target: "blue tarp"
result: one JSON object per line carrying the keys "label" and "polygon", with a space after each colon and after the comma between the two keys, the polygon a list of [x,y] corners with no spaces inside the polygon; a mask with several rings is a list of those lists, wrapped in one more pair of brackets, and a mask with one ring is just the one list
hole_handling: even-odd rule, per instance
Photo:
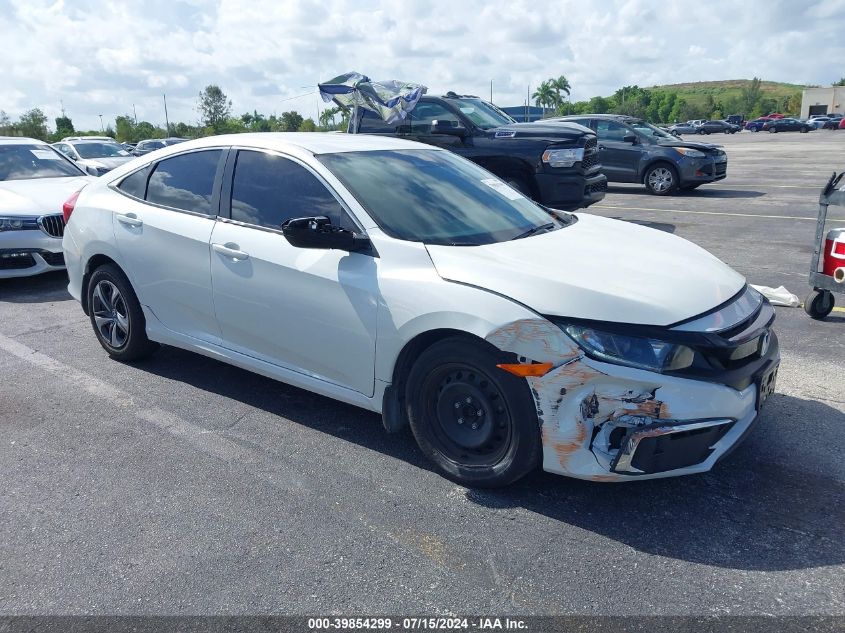
{"label": "blue tarp", "polygon": [[377,113],[385,122],[393,124],[405,119],[407,115],[415,106],[419,99],[428,90],[424,85],[392,80],[373,82],[365,75],[355,72],[349,72],[317,85],[324,102],[333,102],[342,107],[355,109],[362,107]]}

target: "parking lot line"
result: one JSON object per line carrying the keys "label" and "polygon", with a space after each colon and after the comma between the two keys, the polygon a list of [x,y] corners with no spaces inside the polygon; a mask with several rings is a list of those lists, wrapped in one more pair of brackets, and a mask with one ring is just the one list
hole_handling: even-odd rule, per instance
{"label": "parking lot line", "polygon": [[144,407],[129,394],[107,383],[92,375],[60,362],[7,336],[0,334],[0,351],[4,351],[78,388],[82,388],[95,396],[106,400],[116,407],[127,411],[140,420],[165,432],[185,440],[204,453],[231,462],[251,463],[256,461],[256,455],[240,445],[189,422],[172,413],[157,407]]}
{"label": "parking lot line", "polygon": [[[640,211],[677,213],[686,214],[695,214],[715,216],[745,217],[754,218],[773,219],[796,220],[808,220],[817,221],[817,217],[769,215],[741,213],[719,212],[658,208],[602,205],[596,204],[592,208],[627,210]],[[839,219],[834,218],[833,222],[845,222],[845,218]]]}

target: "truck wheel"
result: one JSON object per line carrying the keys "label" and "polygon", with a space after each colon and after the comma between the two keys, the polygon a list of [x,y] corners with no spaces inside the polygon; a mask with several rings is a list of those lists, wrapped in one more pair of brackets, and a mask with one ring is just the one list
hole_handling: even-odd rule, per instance
{"label": "truck wheel", "polygon": [[422,452],[449,478],[465,486],[492,487],[509,484],[536,468],[540,460],[542,443],[536,407],[527,381],[497,368],[498,363],[513,361],[490,345],[459,336],[438,341],[419,355],[408,376],[406,395],[408,417],[413,434]]}
{"label": "truck wheel", "polygon": [[813,289],[807,296],[804,302],[804,310],[812,319],[823,319],[829,315],[833,309],[835,301],[833,293],[827,290],[819,290]]}
{"label": "truck wheel", "polygon": [[674,168],[667,163],[658,163],[648,168],[644,177],[644,184],[650,193],[661,196],[670,194],[678,187],[678,177]]}

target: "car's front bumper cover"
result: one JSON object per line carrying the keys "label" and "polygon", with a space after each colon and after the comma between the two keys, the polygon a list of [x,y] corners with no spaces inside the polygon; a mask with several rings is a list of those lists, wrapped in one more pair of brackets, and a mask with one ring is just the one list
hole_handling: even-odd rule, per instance
{"label": "car's front bumper cover", "polygon": [[[544,376],[527,378],[536,404],[543,442],[543,468],[547,471],[593,481],[624,481],[667,477],[708,471],[745,437],[758,415],[758,381],[751,380],[741,389],[707,380],[659,373],[603,362],[590,358],[554,324],[538,319],[511,323],[488,336],[487,340],[503,350],[512,352],[525,361],[550,362],[556,366]],[[764,376],[778,365],[779,359],[776,337],[772,334],[773,342],[767,353],[763,369],[754,370]]]}
{"label": "car's front bumper cover", "polygon": [[61,270],[65,268],[62,253],[62,240],[48,235],[40,230],[26,230],[4,231],[0,232],[0,279],[5,278],[31,276],[55,270]]}

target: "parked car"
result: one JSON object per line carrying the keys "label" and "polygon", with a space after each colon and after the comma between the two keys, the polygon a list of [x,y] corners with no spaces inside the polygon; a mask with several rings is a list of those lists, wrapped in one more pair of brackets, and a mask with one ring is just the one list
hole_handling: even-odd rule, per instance
{"label": "parked car", "polygon": [[839,129],[839,126],[843,119],[842,115],[838,114],[833,114],[829,116],[827,121],[823,124],[821,129],[830,129],[834,130]]}
{"label": "parked car", "polygon": [[541,464],[548,471],[596,481],[630,481],[707,471],[745,436],[774,386],[779,359],[773,308],[739,274],[701,248],[673,234],[587,213],[576,215],[539,206],[482,167],[440,148],[376,135],[264,133],[200,138],[116,169],[68,201],[69,220],[64,240],[71,292],[89,316],[96,338],[110,357],[127,362],[151,354],[160,343],[178,346],[381,414],[388,431],[409,425],[420,447],[444,475],[469,487],[509,484]]}
{"label": "parked car", "polygon": [[727,133],[733,134],[741,129],[736,125],[720,120],[706,120],[696,127],[696,134]]}
{"label": "parked car", "polygon": [[805,133],[814,129],[809,123],[792,118],[781,118],[779,119],[771,119],[763,124],[761,129],[772,133],[788,131],[798,131]]}
{"label": "parked car", "polygon": [[549,125],[544,121],[520,124],[492,104],[474,96],[458,95],[451,91],[443,96],[423,95],[404,121],[387,125],[377,114],[361,108],[358,133],[395,136],[448,149],[477,163],[533,199],[548,206],[569,210],[588,207],[604,198],[608,183],[599,166],[596,135],[590,130],[573,124]]}
{"label": "parked car", "polygon": [[33,275],[65,268],[61,240],[65,228],[61,205],[73,193],[94,179],[48,144],[35,139],[19,137],[0,137],[0,279]]}
{"label": "parked car", "polygon": [[746,123],[744,115],[740,114],[732,114],[725,118],[726,122],[730,123],[737,126],[738,130],[744,129]]}
{"label": "parked car", "polygon": [[727,155],[718,145],[682,140],[640,119],[621,115],[605,114],[586,114],[551,119],[547,121],[560,121],[575,122],[590,128],[597,133],[599,141],[599,159],[609,182],[634,183],[643,183],[650,192],[656,195],[667,195],[679,190],[695,189],[702,184],[725,179],[727,171]]}
{"label": "parked car", "polygon": [[88,141],[95,140],[99,141],[116,142],[114,138],[107,136],[70,136],[62,138],[60,142],[79,141]]}
{"label": "parked car", "polygon": [[807,119],[806,123],[814,129],[820,129],[824,128],[825,124],[830,121],[830,118],[826,116],[814,116]]}
{"label": "parked car", "polygon": [[841,129],[845,129],[845,118],[843,118],[839,120],[838,129],[843,130]]}
{"label": "parked car", "polygon": [[94,175],[103,175],[119,165],[132,160],[132,156],[119,144],[113,141],[95,140],[84,139],[86,140],[70,140],[56,143],[52,146]]}
{"label": "parked car", "polygon": [[141,156],[162,148],[186,141],[187,139],[175,137],[168,137],[170,138],[158,139],[147,139],[138,142],[131,153],[134,156]]}
{"label": "parked car", "polygon": [[763,126],[766,122],[770,120],[766,117],[760,117],[751,121],[745,124],[745,129],[753,132],[757,132],[761,131]]}
{"label": "parked car", "polygon": [[694,134],[698,134],[698,126],[693,124],[690,120],[689,122],[675,124],[667,128],[667,131],[675,135]]}

